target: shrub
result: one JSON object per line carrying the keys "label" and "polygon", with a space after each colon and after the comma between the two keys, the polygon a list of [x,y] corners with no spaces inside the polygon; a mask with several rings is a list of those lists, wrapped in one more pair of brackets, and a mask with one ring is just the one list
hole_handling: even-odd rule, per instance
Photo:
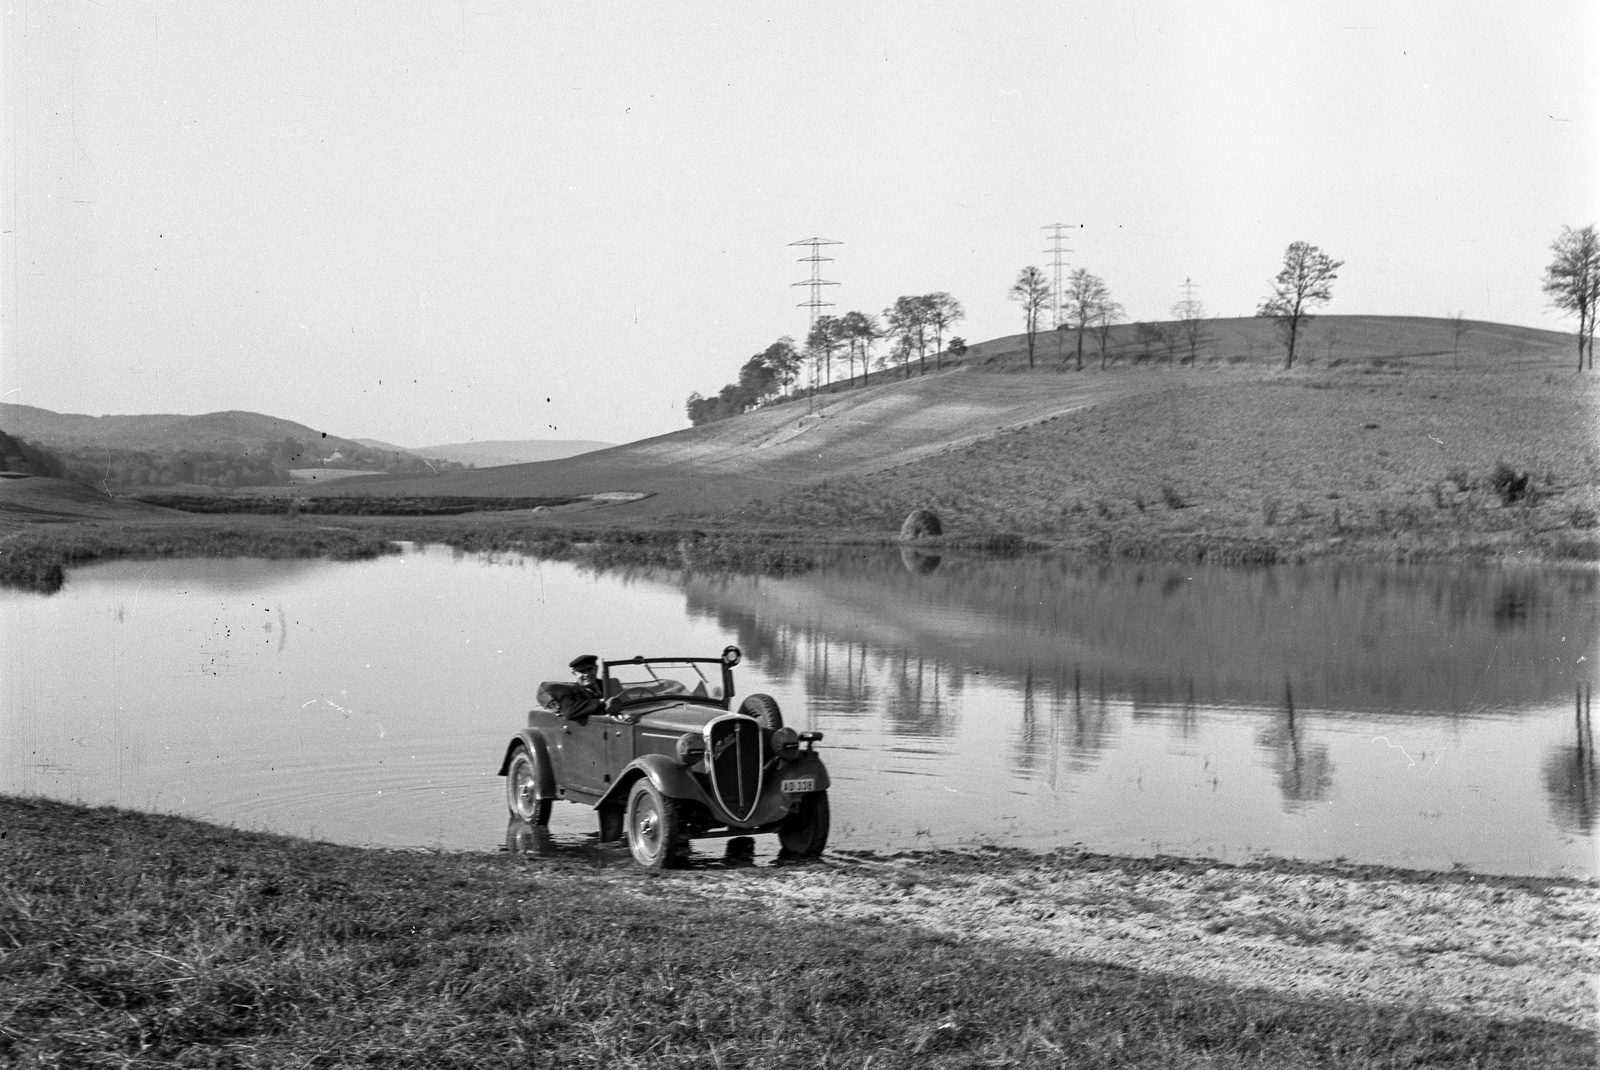
{"label": "shrub", "polygon": [[1161,493],[1163,500],[1168,507],[1175,510],[1186,508],[1188,504],[1171,484],[1164,484],[1161,489]]}
{"label": "shrub", "polygon": [[1532,479],[1529,472],[1517,472],[1504,462],[1499,462],[1489,477],[1489,486],[1500,499],[1503,505],[1509,506],[1530,496]]}

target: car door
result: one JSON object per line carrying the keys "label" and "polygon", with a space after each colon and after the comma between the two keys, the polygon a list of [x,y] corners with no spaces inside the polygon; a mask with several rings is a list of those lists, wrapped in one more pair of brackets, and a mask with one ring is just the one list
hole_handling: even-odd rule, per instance
{"label": "car door", "polygon": [[604,714],[585,718],[562,721],[555,737],[557,753],[555,761],[559,781],[567,796],[596,798],[603,793],[606,785],[606,749],[613,724]]}
{"label": "car door", "polygon": [[608,788],[618,773],[636,757],[635,740],[636,725],[620,721],[612,724],[606,731],[606,768],[604,772],[605,783]]}

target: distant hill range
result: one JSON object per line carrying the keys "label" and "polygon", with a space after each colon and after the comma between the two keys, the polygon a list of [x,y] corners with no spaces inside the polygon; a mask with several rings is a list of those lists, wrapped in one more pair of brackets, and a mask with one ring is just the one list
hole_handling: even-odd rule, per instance
{"label": "distant hill range", "polygon": [[[31,406],[0,402],[0,431],[43,449],[61,461],[66,477],[119,486],[254,486],[289,482],[293,473],[311,468],[333,470],[354,469],[398,475],[428,475],[465,466],[442,458],[431,458],[393,446],[372,447],[355,440],[326,434],[296,422],[252,412],[231,411],[194,415],[167,414],[94,416],[59,413]],[[27,467],[41,471],[36,460]]]}
{"label": "distant hill range", "polygon": [[373,452],[356,441],[329,435],[289,420],[246,411],[228,411],[189,416],[174,414],[92,416],[60,413],[27,405],[0,403],[0,430],[54,450],[101,448],[155,452],[252,452],[280,445],[287,439],[306,447],[306,459],[326,459],[336,452]]}
{"label": "distant hill range", "polygon": [[[587,440],[480,440],[471,442],[448,444],[415,448],[408,452],[431,458],[442,459],[480,468],[563,459],[612,447],[615,443]],[[374,446],[387,445],[373,440],[358,440]]]}

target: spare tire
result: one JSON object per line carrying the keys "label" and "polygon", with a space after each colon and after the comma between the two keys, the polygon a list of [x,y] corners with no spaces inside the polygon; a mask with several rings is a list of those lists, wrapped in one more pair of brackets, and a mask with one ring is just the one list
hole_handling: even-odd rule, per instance
{"label": "spare tire", "polygon": [[775,731],[783,726],[782,716],[776,701],[770,696],[757,693],[749,696],[741,703],[738,713],[755,718],[763,730],[769,733]]}

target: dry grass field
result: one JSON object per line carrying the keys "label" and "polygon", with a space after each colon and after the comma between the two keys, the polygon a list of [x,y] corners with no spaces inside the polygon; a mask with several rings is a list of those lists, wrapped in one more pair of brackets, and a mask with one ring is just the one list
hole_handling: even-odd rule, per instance
{"label": "dry grass field", "polygon": [[[1172,372],[1160,389],[1130,390],[1108,401],[875,473],[831,479],[744,507],[737,515],[750,523],[807,529],[893,531],[912,508],[934,509],[949,534],[1015,533],[1036,541],[1143,556],[1246,556],[1269,552],[1277,559],[1324,555],[1348,547],[1386,556],[1538,552],[1547,557],[1592,559],[1600,483],[1600,445],[1595,438],[1596,386],[1570,373],[1499,374],[1362,363],[1329,370],[1251,375]],[[1524,495],[1509,505],[1493,483],[1498,466],[1532,477]],[[1107,380],[1149,375],[1137,368],[1101,373]]]}

